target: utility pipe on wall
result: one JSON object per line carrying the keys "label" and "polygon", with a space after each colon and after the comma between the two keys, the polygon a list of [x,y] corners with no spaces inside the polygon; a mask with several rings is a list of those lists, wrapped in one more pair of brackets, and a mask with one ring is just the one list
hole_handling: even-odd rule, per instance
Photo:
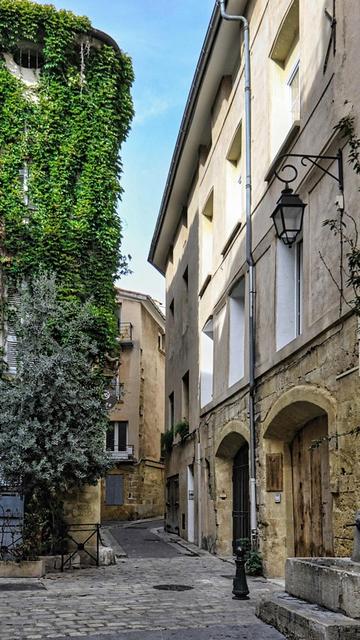
{"label": "utility pipe on wall", "polygon": [[250,518],[252,545],[254,548],[257,543],[256,483],[256,472],[255,449],[256,440],[255,433],[255,317],[255,268],[252,251],[251,193],[252,189],[251,180],[251,89],[249,22],[244,16],[227,14],[225,8],[225,0],[218,0],[220,7],[221,16],[225,20],[242,22],[244,35],[245,97],[245,125],[246,179],[246,259],[249,277],[248,302],[249,343],[248,348],[249,380],[249,404],[250,450]]}

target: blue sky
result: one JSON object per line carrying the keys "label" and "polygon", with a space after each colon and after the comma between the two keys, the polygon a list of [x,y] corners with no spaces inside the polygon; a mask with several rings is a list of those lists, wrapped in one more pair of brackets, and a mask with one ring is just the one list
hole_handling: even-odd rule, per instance
{"label": "blue sky", "polygon": [[122,185],[125,191],[119,210],[124,226],[123,253],[131,253],[133,274],[122,279],[120,285],[126,288],[148,293],[158,300],[164,300],[164,278],[146,262],[150,243],[184,107],[212,10],[214,6],[214,0],[96,0],[53,0],[52,4],[59,8],[69,9],[80,15],[86,15],[92,20],[93,26],[106,32],[116,40],[122,49],[132,57],[136,78],[133,92],[136,114],[128,140],[123,148],[122,155],[124,170]]}

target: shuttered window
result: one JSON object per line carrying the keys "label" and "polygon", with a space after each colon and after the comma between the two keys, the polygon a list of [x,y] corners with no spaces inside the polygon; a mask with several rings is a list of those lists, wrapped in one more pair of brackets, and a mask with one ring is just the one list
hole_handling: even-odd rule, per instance
{"label": "shuttered window", "polygon": [[105,483],[106,487],[106,492],[105,501],[107,505],[114,505],[112,506],[121,505],[124,503],[124,479],[122,475],[107,475]]}

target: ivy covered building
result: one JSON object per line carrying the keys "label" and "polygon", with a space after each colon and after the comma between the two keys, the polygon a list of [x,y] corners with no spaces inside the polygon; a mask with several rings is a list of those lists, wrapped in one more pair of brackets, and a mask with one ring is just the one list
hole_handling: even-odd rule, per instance
{"label": "ivy covered building", "polygon": [[[120,177],[122,168],[119,150],[128,133],[133,113],[130,91],[133,75],[131,62],[110,36],[93,28],[89,20],[66,11],[57,11],[52,5],[41,5],[25,0],[0,0],[0,234],[0,278],[2,309],[2,343],[9,373],[16,373],[16,337],[8,322],[8,309],[19,283],[33,275],[41,268],[55,273],[62,298],[76,303],[91,300],[93,319],[93,336],[97,345],[97,360],[100,366],[110,357],[116,345],[117,332],[114,281],[126,268],[126,260],[121,253],[121,223],[116,209],[121,195]],[[99,487],[89,487],[86,499],[76,497],[74,510],[68,505],[70,517],[84,518],[90,522],[99,521]]]}

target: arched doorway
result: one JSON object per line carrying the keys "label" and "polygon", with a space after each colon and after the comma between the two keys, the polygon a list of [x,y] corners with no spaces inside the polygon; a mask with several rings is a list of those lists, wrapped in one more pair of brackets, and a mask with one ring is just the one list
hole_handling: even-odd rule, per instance
{"label": "arched doorway", "polygon": [[233,465],[233,550],[235,551],[238,539],[250,539],[250,519],[249,496],[249,446],[246,442],[238,451],[234,458]]}
{"label": "arched doorway", "polygon": [[[327,440],[328,433],[336,433],[337,424],[336,415],[336,403],[328,391],[311,385],[299,385],[288,390],[274,402],[263,424],[264,455],[262,461],[266,468],[266,473],[271,472],[272,457],[275,452],[281,457],[279,477],[279,489],[275,493],[269,489],[264,496],[263,518],[268,522],[267,537],[262,541],[267,575],[278,576],[283,574],[286,557],[302,556],[333,555],[333,550],[331,474],[333,444]],[[275,497],[280,499],[277,503],[275,518],[273,505]],[[319,447],[312,447],[314,442],[319,441]]]}
{"label": "arched doorway", "polygon": [[295,556],[299,557],[320,556],[333,556],[332,513],[332,498],[330,490],[329,457],[328,442],[326,438],[328,431],[327,416],[323,415],[309,421],[296,434],[290,445],[293,488],[294,545]]}
{"label": "arched doorway", "polygon": [[216,542],[215,551],[221,555],[230,555],[233,551],[233,542],[237,539],[250,537],[246,525],[246,512],[249,513],[249,478],[249,461],[248,428],[241,421],[232,420],[222,426],[216,433],[215,446],[215,465],[214,472],[215,498],[214,502],[215,510]]}

